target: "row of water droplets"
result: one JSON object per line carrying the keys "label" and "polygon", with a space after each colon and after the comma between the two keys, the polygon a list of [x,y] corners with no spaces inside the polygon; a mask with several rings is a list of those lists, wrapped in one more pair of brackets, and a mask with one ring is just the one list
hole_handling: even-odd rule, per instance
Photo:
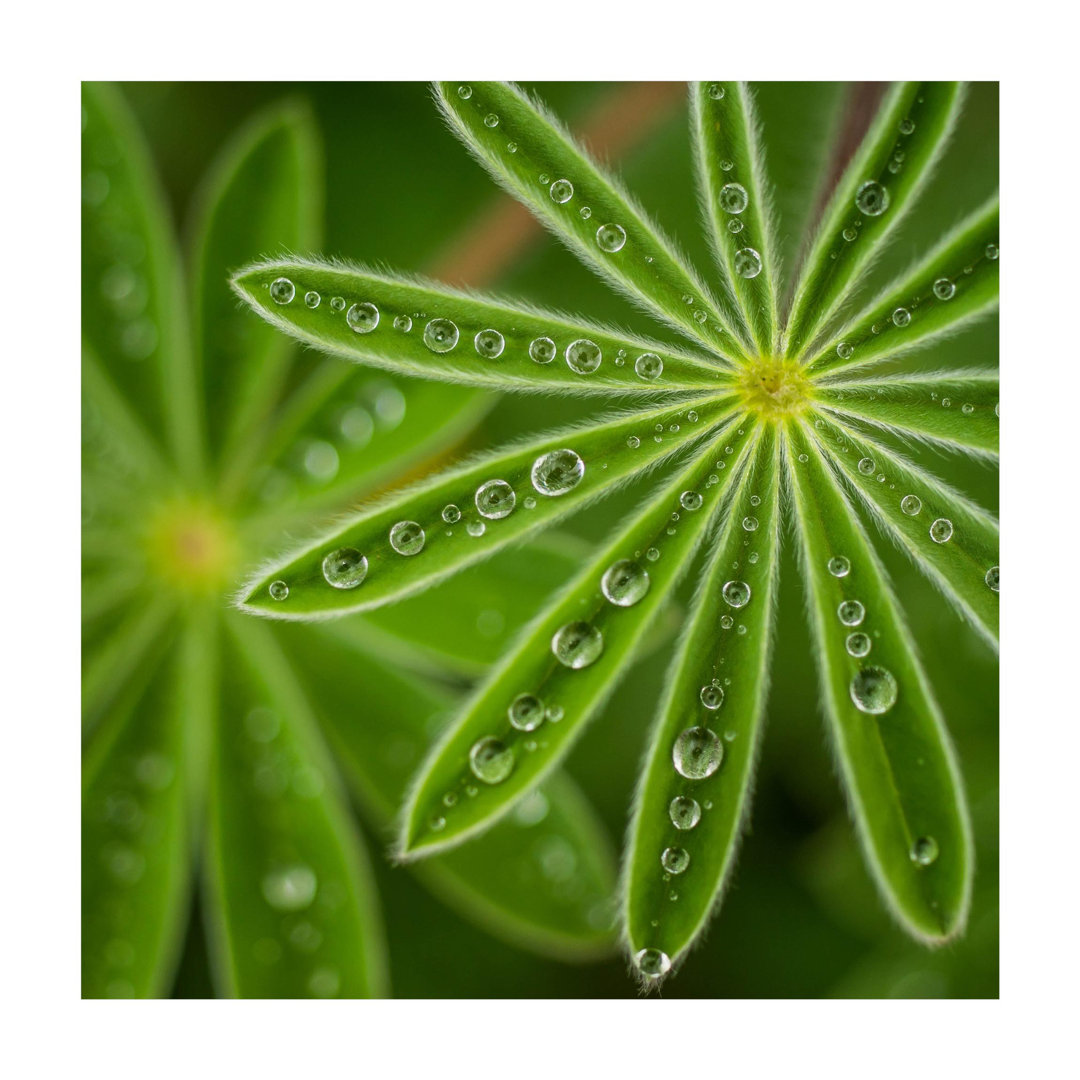
{"label": "row of water droplets", "polygon": [[[704,710],[698,723],[684,729],[676,736],[672,746],[672,761],[677,776],[692,783],[670,801],[667,808],[668,817],[677,834],[694,830],[713,804],[710,799],[699,800],[689,793],[690,787],[717,774],[724,757],[724,743],[736,739],[735,730],[726,730],[722,738],[709,726],[719,718],[725,701],[725,686],[730,686],[731,676],[720,679],[719,670],[725,660],[721,656],[697,694],[694,706]],[[720,617],[720,626],[726,632],[736,624],[732,612],[739,613],[752,601],[752,588],[747,582],[731,578],[721,587],[721,598],[728,609]],[[645,946],[634,955],[634,962],[639,974],[648,979],[658,979],[670,970],[671,960],[661,949]],[[691,855],[676,839],[660,853],[659,862],[664,883],[689,870]],[[759,529],[759,521],[753,512],[742,515],[741,530],[745,535],[742,546],[749,548]],[[749,495],[749,510],[756,510],[762,501],[758,495]],[[757,552],[750,551],[747,558],[752,565],[758,563]],[[673,902],[678,900],[678,892],[672,887],[667,898]],[[741,637],[747,633],[746,625],[738,624],[737,631]],[[732,572],[739,572],[740,564],[736,559],[731,566]],[[652,920],[653,928],[659,927],[659,920]]]}
{"label": "row of water droplets", "polygon": [[[585,474],[585,463],[577,452],[568,448],[560,448],[543,453],[534,460],[530,472],[531,488],[542,496],[555,497],[567,494],[579,485]],[[477,539],[485,534],[488,521],[505,519],[513,513],[517,504],[517,494],[512,485],[503,479],[493,478],[479,484],[472,495],[479,518],[465,522],[466,533]],[[326,553],[321,562],[322,576],[327,584],[338,590],[349,590],[359,587],[367,577],[369,566],[368,556],[355,547],[341,547]],[[420,554],[426,546],[427,532],[421,523],[411,520],[399,520],[388,531],[389,546],[398,556],[411,557]],[[453,536],[453,526],[460,522],[463,515],[457,503],[444,506],[440,514],[447,536]],[[278,602],[287,600],[291,590],[285,580],[277,579],[267,587],[271,598]],[[535,498],[531,494],[522,501],[527,510],[536,508]]]}
{"label": "row of water droplets", "polygon": [[[366,300],[350,304],[342,297],[334,295],[329,302],[329,309],[337,314],[344,311],[347,325],[357,334],[369,334],[381,325],[381,313],[376,304]],[[579,375],[592,375],[601,365],[604,356],[602,346],[587,338],[577,338],[566,345],[563,355],[569,370]],[[437,317],[426,321],[422,333],[423,344],[434,354],[444,355],[458,348],[461,338],[460,328],[452,319]],[[506,346],[505,334],[493,328],[484,328],[473,336],[473,345],[476,355],[493,361],[503,356]],[[633,370],[638,377],[647,382],[657,381],[663,373],[664,361],[656,352],[643,351],[633,360]],[[529,358],[538,365],[548,365],[558,356],[559,348],[552,337],[541,335],[531,340],[527,349]],[[272,300],[279,306],[291,305],[298,294],[294,281],[286,277],[278,277],[267,285]],[[393,328],[404,334],[412,333],[415,317],[402,313],[393,319]],[[304,294],[303,302],[310,310],[320,308],[323,298],[317,291],[309,290]],[[614,360],[615,366],[621,368],[627,363],[628,355],[626,349],[618,349]],[[416,319],[426,319],[425,313],[416,312]]]}
{"label": "row of water droplets", "polygon": [[[746,188],[734,179],[730,179],[722,185],[716,196],[717,204],[725,216],[725,230],[732,239],[735,249],[732,259],[732,266],[737,276],[748,280],[756,278],[763,269],[762,257],[759,251],[745,243],[745,222],[741,216],[749,204],[749,195]],[[718,102],[725,100],[726,92],[721,83],[709,83],[706,88],[706,95],[711,101]],[[731,173],[735,165],[730,159],[720,159],[719,166],[724,173]]]}

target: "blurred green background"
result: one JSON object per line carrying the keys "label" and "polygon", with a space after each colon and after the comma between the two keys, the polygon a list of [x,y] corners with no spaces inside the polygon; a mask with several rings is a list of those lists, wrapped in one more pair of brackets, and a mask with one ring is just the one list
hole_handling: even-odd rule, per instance
{"label": "blurred green background", "polygon": [[[891,923],[862,864],[825,743],[799,583],[789,549],[785,558],[768,727],[751,822],[731,890],[705,941],[663,991],[665,997],[993,997],[998,995],[998,679],[996,658],[897,553],[881,543],[959,752],[975,822],[978,866],[970,926],[963,940],[933,952],[914,945]],[[290,96],[309,102],[318,118],[326,153],[326,223],[322,251],[415,272],[453,263],[456,247],[503,196],[444,127],[423,84],[174,84],[125,84],[123,88],[150,142],[177,220],[182,219],[201,175],[236,127],[264,105]],[[398,997],[633,997],[637,992],[620,959],[578,966],[547,961],[499,942],[445,908],[408,873],[377,858],[386,838],[369,834],[389,941],[392,986]],[[786,255],[794,260],[816,179],[850,88],[833,84],[786,84],[757,86]],[[568,761],[617,842],[626,827],[630,796],[668,655],[667,646],[641,660]],[[876,281],[910,259],[997,187],[998,97],[996,84],[973,85],[962,125],[920,207],[872,276]],[[698,220],[684,97],[672,95],[660,122],[613,162],[644,205],[708,275],[710,260]],[[496,290],[663,336],[663,332],[605,287],[547,234],[532,236],[490,286]],[[561,399],[502,397],[455,455],[590,414],[597,406]],[[997,365],[997,327],[991,321],[906,361],[917,369]],[[998,477],[992,468],[909,447],[908,452],[996,513]],[[623,88],[610,84],[544,83],[532,87],[572,125]],[[196,905],[175,992],[180,998],[212,995],[199,912]],[[587,540],[604,534],[634,497],[626,493],[572,520],[568,528]]]}

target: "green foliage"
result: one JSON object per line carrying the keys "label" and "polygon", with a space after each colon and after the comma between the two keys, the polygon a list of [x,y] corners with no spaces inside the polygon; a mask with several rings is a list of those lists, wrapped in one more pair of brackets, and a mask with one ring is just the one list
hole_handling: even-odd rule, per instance
{"label": "green foliage", "polygon": [[[931,344],[955,367],[948,339],[997,307],[997,199],[948,231],[913,233],[925,254],[880,288],[870,270],[924,188],[960,118],[960,83],[895,86],[835,187],[795,276],[790,221],[813,218],[811,162],[822,161],[831,92],[806,90],[821,106],[790,114],[775,89],[703,82],[690,90],[691,146],[708,230],[694,250],[713,248],[718,292],[534,96],[509,84],[437,85],[443,118],[476,158],[590,269],[663,324],[656,338],[590,318],[449,288],[430,280],[304,255],[318,217],[316,146],[307,111],[288,105],[247,126],[205,181],[192,249],[193,320],[176,297],[153,383],[133,379],[95,311],[86,338],[85,564],[86,852],[114,850],[120,823],[90,812],[133,785],[136,713],[164,698],[152,730],[191,765],[144,806],[170,835],[169,852],[190,851],[204,814],[208,831],[202,916],[218,993],[254,996],[385,994],[385,947],[374,878],[344,792],[425,889],[493,937],[558,960],[593,960],[611,950],[613,915],[638,978],[648,988],[684,963],[727,891],[759,768],[770,672],[774,699],[808,705],[807,668],[812,656],[837,770],[868,870],[888,912],[919,943],[960,936],[972,907],[974,852],[986,811],[970,813],[944,721],[972,730],[953,694],[937,704],[899,605],[922,603],[910,588],[895,591],[862,519],[871,520],[993,648],[997,640],[997,521],[928,470],[916,455],[932,447],[991,462],[997,457],[997,376],[985,370],[920,371],[910,359]],[[191,856],[149,860],[137,884],[86,871],[84,993],[161,994],[174,968],[193,865]],[[650,653],[682,622],[641,768],[618,891],[605,827],[563,768],[587,776],[602,815],[618,822],[627,793],[595,783],[607,771],[627,776],[649,687],[658,685]],[[517,441],[446,465],[426,460],[489,410],[485,389],[550,394],[549,432],[533,435],[540,405],[504,406]],[[790,525],[813,638],[809,657],[773,659],[784,520]],[[860,877],[835,828],[814,839],[832,869],[802,883],[824,910],[859,911]],[[551,527],[607,496],[624,507],[621,523],[590,510],[595,550]],[[828,789],[778,731],[787,782],[820,804]],[[114,972],[118,912],[132,910],[138,963]],[[154,206],[147,157],[143,161],[133,206]],[[236,611],[220,612],[220,596],[247,568]],[[156,258],[179,267],[158,213]],[[608,396],[621,412],[601,413],[582,397]],[[765,148],[786,179],[774,196]],[[95,260],[106,228],[90,210]],[[225,282],[267,326],[226,299]],[[480,678],[460,707],[451,687]],[[141,827],[122,840],[142,852],[148,835]],[[684,616],[677,608],[687,577],[694,593]],[[291,353],[288,338],[332,356]],[[607,713],[627,730],[588,726]],[[564,297],[581,291],[568,270]]]}

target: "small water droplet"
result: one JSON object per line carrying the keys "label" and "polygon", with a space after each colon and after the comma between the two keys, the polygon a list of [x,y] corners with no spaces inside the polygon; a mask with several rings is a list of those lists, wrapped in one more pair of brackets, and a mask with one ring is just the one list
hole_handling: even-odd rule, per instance
{"label": "small water droplet", "polygon": [[961,412],[965,415],[972,415],[975,408],[973,404],[969,403],[964,403],[961,407]]}
{"label": "small water droplet", "polygon": [[473,92],[471,86],[464,84],[458,87],[457,92],[459,97],[464,100],[468,100],[472,95]]}
{"label": "small water droplet", "polygon": [[869,457],[862,457],[857,464],[858,471],[862,474],[868,476],[873,475],[876,469],[876,465],[873,459]]}
{"label": "small water droplet", "polygon": [[590,623],[582,621],[574,621],[563,626],[552,636],[551,649],[556,659],[565,666],[576,670],[588,666],[597,660],[603,652],[604,643],[601,631]]}
{"label": "small water droplet", "polygon": [[636,561],[623,559],[614,563],[606,570],[601,580],[601,590],[605,598],[611,603],[621,607],[629,607],[641,600],[648,592],[651,584],[648,572]]}
{"label": "small water droplet", "polygon": [[932,290],[936,298],[943,301],[948,301],[955,295],[956,289],[955,284],[947,278],[939,278],[933,283]]}
{"label": "small water droplet", "polygon": [[368,568],[368,560],[359,550],[349,547],[344,547],[335,550],[326,555],[322,563],[322,572],[327,583],[338,589],[351,589],[360,585],[365,578]]}
{"label": "small water droplet", "polygon": [[474,499],[477,510],[485,518],[492,520],[502,519],[510,515],[514,508],[516,501],[516,496],[510,484],[500,479],[493,479],[483,483],[475,492]]}
{"label": "small water droplet", "polygon": [[640,448],[640,438],[634,435],[630,435],[626,440],[627,446],[632,449]]}
{"label": "small water droplet", "polygon": [[592,212],[591,208],[587,206],[580,207],[579,213],[582,219],[588,220],[592,216]]}
{"label": "small water droplet", "polygon": [[336,312],[340,312],[344,310],[345,306],[345,301],[342,297],[336,296],[331,299],[330,304],[331,308]]}
{"label": "small water droplet", "polygon": [[853,627],[861,625],[865,617],[865,607],[859,600],[845,600],[838,606],[837,613],[840,622],[846,626]]}
{"label": "small water droplet", "polygon": [[518,151],[518,146],[516,142],[510,141],[507,145],[507,150],[510,154],[514,154]]}
{"label": "small water droplet", "polygon": [[720,189],[718,200],[722,209],[729,214],[740,214],[748,204],[748,194],[746,190],[741,184],[734,182],[729,182]]}
{"label": "small water droplet", "polygon": [[318,885],[316,874],[310,867],[299,863],[274,869],[262,878],[262,893],[268,904],[277,911],[288,912],[300,911],[309,907],[315,898]]}
{"label": "small water droplet", "polygon": [[486,784],[493,785],[500,783],[510,775],[514,766],[514,751],[500,740],[489,735],[476,741],[470,749],[469,764],[473,775]]}
{"label": "small water droplet", "polygon": [[306,306],[310,309],[314,309],[318,308],[321,302],[321,297],[319,293],[315,291],[309,291],[305,293],[304,300]]}
{"label": "small water droplet", "polygon": [[660,978],[670,970],[671,966],[670,958],[661,950],[652,948],[644,948],[635,954],[634,959],[635,966],[641,975],[651,980]]}
{"label": "small water droplet", "polygon": [[485,329],[478,332],[474,338],[474,349],[480,356],[490,359],[498,358],[503,353],[505,345],[505,339],[501,333],[493,329]]}
{"label": "small water droplet", "polygon": [[858,188],[855,197],[855,203],[859,211],[871,217],[880,216],[888,207],[890,200],[889,192],[885,187],[876,181],[867,181]]}
{"label": "small water droplet", "polygon": [[703,504],[703,497],[699,492],[689,490],[683,492],[680,496],[679,500],[681,505],[685,510],[694,511],[700,509]]}
{"label": "small water droplet", "polygon": [[941,544],[945,543],[950,540],[953,534],[953,527],[952,523],[949,519],[939,518],[932,523],[929,531],[931,539],[936,543]]}
{"label": "small water droplet", "polygon": [[837,355],[842,359],[849,359],[853,354],[854,350],[854,346],[847,342],[840,342],[836,347]]}
{"label": "small water droplet", "polygon": [[939,854],[939,845],[933,837],[927,836],[916,839],[911,848],[910,855],[912,862],[919,866],[928,866],[935,862]]}
{"label": "small water droplet", "polygon": [[459,340],[459,329],[450,319],[437,318],[428,322],[424,329],[423,338],[425,345],[433,352],[440,354],[446,353],[455,348]]}
{"label": "small water droplet", "polygon": [[895,705],[898,695],[898,687],[895,677],[887,669],[880,667],[868,667],[859,671],[852,680],[850,686],[850,695],[858,710],[871,715],[883,715]]}
{"label": "small water droplet", "polygon": [[742,220],[738,218],[733,218],[727,221],[727,230],[732,234],[736,235],[742,232],[744,227],[744,224]]}
{"label": "small water droplet", "polygon": [[1000,574],[998,566],[993,566],[987,571],[984,579],[988,587],[996,593],[999,592],[999,580]]}
{"label": "small water droplet", "polygon": [[591,374],[600,366],[602,359],[602,352],[599,346],[587,339],[578,339],[568,345],[565,351],[565,357],[568,367],[577,374]]}
{"label": "small water droplet", "polygon": [[992,242],[985,247],[985,255],[987,259],[993,261],[998,259],[999,255],[999,249],[997,245]]}
{"label": "small water droplet", "polygon": [[899,127],[900,132],[905,135],[910,135],[915,129],[915,122],[909,118],[906,118],[900,122]]}
{"label": "small water droplet", "polygon": [[911,320],[911,312],[907,309],[902,307],[898,307],[892,312],[891,319],[895,326],[900,327],[904,327],[910,324]]}
{"label": "small water droplet", "polygon": [[728,605],[736,609],[746,606],[751,597],[751,590],[749,585],[740,581],[728,581],[722,588],[722,597]]}
{"label": "small water droplet", "polygon": [[441,514],[442,520],[448,524],[453,524],[460,520],[461,516],[460,509],[454,504],[449,504],[443,508]]}
{"label": "small water droplet", "polygon": [[564,204],[572,198],[574,191],[573,183],[566,179],[557,179],[551,185],[549,191],[550,196],[553,201],[558,204]]}
{"label": "small water droplet", "polygon": [[478,538],[484,535],[486,531],[486,523],[482,521],[469,521],[466,525],[466,531],[468,535],[474,538]]}
{"label": "small water droplet", "polygon": [[554,359],[557,349],[553,340],[547,337],[535,338],[530,344],[529,349],[529,355],[532,360],[538,364],[548,364]]}
{"label": "small water droplet", "polygon": [[699,696],[702,705],[707,709],[714,711],[720,708],[724,699],[724,689],[715,682],[702,686]]}
{"label": "small water droplet", "polygon": [[684,849],[677,847],[669,847],[664,850],[661,856],[661,863],[664,869],[670,873],[675,875],[683,873],[688,868],[690,861],[689,853]]}
{"label": "small water droplet", "polygon": [[280,277],[273,281],[270,286],[270,296],[278,305],[286,305],[292,302],[295,295],[295,287],[289,279],[284,277]]}
{"label": "small water droplet", "polygon": [[355,333],[369,333],[377,327],[380,320],[380,314],[376,306],[368,302],[352,304],[346,314],[346,321]]}
{"label": "small water droplet", "polygon": [[850,656],[858,658],[865,657],[871,650],[872,646],[872,642],[870,638],[867,634],[860,632],[854,632],[847,636],[845,644],[846,650]]}
{"label": "small water droplet", "polygon": [[648,381],[653,381],[661,376],[663,369],[663,360],[656,354],[649,351],[638,356],[634,364],[635,373],[641,378]]}
{"label": "small water droplet", "polygon": [[546,713],[548,721],[552,723],[558,723],[563,719],[564,711],[562,707],[556,704],[548,706]]}
{"label": "small water droplet", "polygon": [[490,129],[496,128],[499,124],[499,117],[493,113],[488,113],[483,120],[484,125]]}
{"label": "small water droplet", "polygon": [[288,598],[289,592],[289,588],[286,582],[282,580],[276,580],[269,585],[269,595],[276,601],[282,601]]}
{"label": "small water droplet", "polygon": [[545,717],[545,707],[543,701],[533,694],[524,693],[517,696],[508,708],[508,714],[511,725],[519,731],[528,732],[534,731],[542,724]]}
{"label": "small water droplet", "polygon": [[684,831],[692,829],[699,823],[701,815],[701,807],[693,798],[685,796],[677,796],[670,801],[669,808],[669,817],[675,828]]}
{"label": "small water droplet", "polygon": [[716,734],[707,728],[698,726],[686,729],[677,736],[673,746],[673,762],[677,772],[685,778],[694,780],[707,778],[717,771],[722,761],[724,750],[722,742]]}
{"label": "small water droplet", "polygon": [[613,223],[609,223],[599,227],[596,234],[596,241],[601,250],[607,253],[616,253],[624,247],[626,240],[626,233],[622,226]]}
{"label": "small water droplet", "polygon": [[392,548],[399,554],[406,556],[417,555],[424,547],[426,538],[424,529],[415,521],[399,521],[390,529],[389,540]]}
{"label": "small water droplet", "polygon": [[722,100],[725,95],[725,90],[722,84],[716,82],[708,84],[707,91],[709,97],[713,100]]}
{"label": "small water droplet", "polygon": [[571,449],[557,449],[538,457],[534,462],[530,473],[532,485],[538,493],[551,497],[561,496],[573,490],[581,481],[585,474],[585,464],[579,455]]}
{"label": "small water droplet", "polygon": [[760,255],[754,248],[746,247],[736,252],[734,258],[734,269],[739,276],[745,279],[752,279],[759,275],[762,269],[762,260]]}

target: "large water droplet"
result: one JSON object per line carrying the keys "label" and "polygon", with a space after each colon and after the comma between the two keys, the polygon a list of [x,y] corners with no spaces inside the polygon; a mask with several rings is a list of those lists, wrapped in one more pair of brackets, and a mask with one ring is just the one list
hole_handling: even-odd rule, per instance
{"label": "large water droplet", "polygon": [[855,195],[855,204],[862,213],[872,217],[881,215],[888,207],[890,200],[889,192],[885,187],[876,181],[867,181],[860,186]]}
{"label": "large water droplet", "polygon": [[729,214],[740,214],[748,204],[748,194],[746,190],[740,183],[731,182],[724,185],[720,190],[718,200],[722,209]]}
{"label": "large water droplet", "polygon": [[492,785],[500,783],[510,775],[514,765],[514,751],[499,739],[488,736],[477,740],[470,749],[469,758],[470,769],[477,778],[485,783]]}
{"label": "large water droplet", "polygon": [[942,544],[950,540],[953,534],[953,525],[949,519],[939,518],[931,524],[929,532],[931,538],[935,543]]}
{"label": "large water droplet", "polygon": [[904,327],[910,324],[911,320],[911,312],[907,309],[902,307],[898,307],[892,312],[891,319],[895,326],[900,327]]}
{"label": "large water droplet", "polygon": [[288,278],[280,277],[272,282],[270,286],[270,294],[272,299],[279,305],[285,305],[290,303],[293,299],[295,295],[295,286]]}
{"label": "large water droplet", "polygon": [[359,550],[344,546],[326,555],[322,563],[322,570],[325,580],[332,586],[339,589],[351,589],[360,585],[366,576],[368,568],[368,560]]}
{"label": "large water droplet", "polygon": [[922,506],[922,501],[918,496],[911,494],[902,497],[900,506],[903,513],[909,516],[916,516],[920,513]]}
{"label": "large water droplet", "polygon": [[873,666],[860,670],[853,678],[850,685],[850,695],[857,708],[862,712],[873,715],[880,715],[886,713],[895,705],[898,694],[898,687],[895,677],[885,668]]}
{"label": "large water droplet", "polygon": [[701,807],[695,799],[685,796],[678,796],[671,800],[669,807],[669,816],[672,823],[676,828],[683,831],[693,829],[698,823],[701,817]]}
{"label": "large water droplet", "polygon": [[745,279],[753,279],[761,273],[763,263],[760,255],[754,248],[746,247],[736,252],[734,258],[734,269],[739,276]]}
{"label": "large water droplet", "polygon": [[857,467],[859,472],[864,475],[869,476],[874,474],[876,467],[874,459],[868,457],[864,457],[859,460]]}
{"label": "large water droplet", "polygon": [[428,322],[423,333],[423,339],[426,346],[432,351],[438,354],[444,354],[455,348],[459,340],[459,330],[455,323],[448,319],[442,318],[437,318]]}
{"label": "large water droplet", "polygon": [[493,329],[486,329],[478,332],[474,338],[474,346],[476,351],[480,356],[490,359],[497,358],[504,352],[505,340],[501,333]]}
{"label": "large water droplet", "polygon": [[516,501],[516,496],[510,484],[500,479],[492,479],[482,484],[475,492],[474,500],[478,511],[483,517],[494,520],[505,518],[513,511]]}
{"label": "large water droplet", "polygon": [[629,607],[641,600],[648,592],[651,584],[648,572],[638,562],[631,560],[618,560],[605,571],[601,581],[601,591],[608,601],[620,607]]}
{"label": "large water droplet", "polygon": [[845,577],[849,574],[851,567],[850,560],[844,556],[840,555],[829,559],[827,565],[827,569],[832,576],[839,578]]}
{"label": "large water droplet", "polygon": [[848,359],[853,355],[854,349],[853,345],[847,342],[840,342],[836,347],[837,356],[842,359]]}
{"label": "large water droplet", "polygon": [[574,489],[583,479],[585,472],[584,462],[576,452],[570,449],[557,449],[543,455],[534,461],[531,471],[531,483],[538,493],[552,497],[564,495]]}
{"label": "large water droplet", "polygon": [[846,626],[853,627],[861,625],[865,617],[865,607],[859,600],[844,600],[838,607],[837,612],[840,622]]}
{"label": "large water droplet", "polygon": [[286,582],[282,580],[276,580],[269,585],[269,591],[270,597],[276,601],[282,601],[288,598],[289,592],[289,588]]}
{"label": "large water droplet", "polygon": [[549,191],[550,196],[553,201],[558,204],[564,204],[572,198],[574,191],[573,183],[566,179],[557,179],[551,185]]}
{"label": "large water droplet", "polygon": [[703,496],[698,492],[689,490],[683,492],[679,498],[680,504],[685,510],[694,511],[700,509],[703,504]]}
{"label": "large water droplet", "polygon": [[346,320],[349,326],[357,333],[369,333],[377,327],[380,319],[380,313],[375,305],[368,302],[364,302],[351,305],[346,314]]}
{"label": "large water droplet", "polygon": [[532,360],[539,364],[548,364],[554,359],[557,349],[553,340],[547,337],[535,338],[530,344],[529,349],[529,355]]}
{"label": "large water droplet", "polygon": [[722,588],[722,597],[728,605],[736,609],[744,607],[749,602],[751,595],[750,586],[744,582],[738,581],[728,581]]}
{"label": "large water droplet", "polygon": [[932,289],[934,294],[939,300],[946,301],[950,299],[955,295],[956,289],[955,284],[950,280],[946,278],[939,278],[933,284]]}
{"label": "large water droplet", "polygon": [[568,367],[577,374],[589,374],[593,372],[600,366],[602,359],[602,352],[599,346],[587,339],[578,339],[568,345],[565,351],[565,356]]}
{"label": "large water droplet", "polygon": [[649,979],[657,979],[668,973],[671,967],[671,960],[662,950],[651,948],[644,948],[634,955],[634,964],[641,975]]}
{"label": "large water droplet", "polygon": [[269,905],[276,910],[284,912],[295,912],[307,908],[314,901],[318,884],[315,872],[309,867],[299,864],[278,868],[265,875],[262,881],[262,889],[263,895]]}
{"label": "large water droplet", "polygon": [[397,553],[406,556],[411,556],[419,553],[424,547],[426,538],[424,529],[415,521],[401,521],[393,525],[389,534],[389,540],[392,547]]}
{"label": "large water droplet", "polygon": [[590,623],[582,621],[574,621],[563,626],[552,636],[551,647],[552,653],[560,663],[572,669],[580,669],[589,665],[596,661],[602,653],[604,645],[601,631]]}
{"label": "large water droplet", "polygon": [[690,861],[689,853],[684,849],[677,847],[669,847],[664,850],[661,856],[661,864],[668,873],[675,874],[681,874],[688,868]]}
{"label": "large water droplet", "polygon": [[532,694],[525,693],[517,696],[508,708],[508,714],[511,725],[519,731],[530,732],[538,728],[542,723],[545,717],[545,710],[544,701]]}
{"label": "large water droplet", "polygon": [[638,356],[634,364],[635,373],[641,378],[648,381],[653,381],[661,376],[663,369],[663,361],[656,353],[647,352]]}
{"label": "large water droplet", "polygon": [[609,223],[599,227],[596,234],[596,241],[601,250],[608,253],[615,253],[622,249],[626,241],[626,232],[619,224]]}
{"label": "large water droplet", "polygon": [[710,776],[717,771],[722,761],[724,750],[721,740],[714,732],[704,727],[692,727],[681,732],[675,740],[672,753],[674,765],[679,774],[688,779],[702,779]]}

